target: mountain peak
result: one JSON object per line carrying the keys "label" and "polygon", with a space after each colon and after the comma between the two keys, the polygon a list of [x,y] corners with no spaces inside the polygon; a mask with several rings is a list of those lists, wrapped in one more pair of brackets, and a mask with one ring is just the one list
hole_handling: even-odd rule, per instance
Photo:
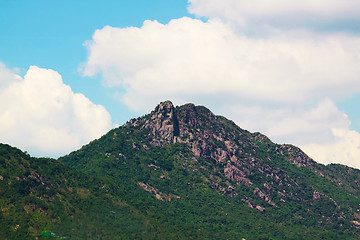
{"label": "mountain peak", "polygon": [[[167,101],[162,102],[149,114],[149,118],[147,119],[142,127],[150,130],[154,136],[160,135],[159,136],[168,142],[172,142],[176,141],[175,137],[179,135],[178,121],[174,112],[174,107],[171,101],[167,100]],[[154,145],[162,145],[158,140],[154,139],[155,140]]]}
{"label": "mountain peak", "polygon": [[174,107],[171,101],[167,100],[168,101],[162,102],[156,106],[156,107],[151,113],[151,119],[160,123],[160,122],[164,122],[164,125],[170,125],[167,123],[169,123],[173,122],[174,114]]}
{"label": "mountain peak", "polygon": [[[126,125],[138,126],[142,129],[149,129],[153,136],[152,146],[160,146],[178,142],[188,144],[191,148],[194,154],[198,157],[218,158],[216,154],[209,154],[215,150],[211,145],[215,146],[217,142],[226,142],[227,157],[235,159],[234,154],[229,151],[229,145],[237,146],[239,138],[243,138],[247,142],[258,142],[268,147],[276,145],[267,137],[260,133],[251,133],[241,128],[231,121],[221,116],[217,116],[204,106],[197,106],[192,103],[188,103],[175,108],[172,102],[168,100],[158,104],[152,112],[144,117],[140,117],[136,119],[131,119]],[[303,152],[295,146],[285,145],[277,145],[275,150],[278,154],[287,156],[289,162],[299,167],[313,165],[314,161]],[[223,155],[225,153],[218,149]]]}
{"label": "mountain peak", "polygon": [[[211,234],[205,237],[203,229],[216,229],[217,234],[226,225],[225,233],[218,238],[241,239],[240,235],[226,235],[227,233],[248,231],[250,216],[255,216],[254,221],[261,229],[274,219],[274,223],[269,229],[277,228],[276,235],[281,230],[285,234],[261,238],[288,239],[296,239],[295,235],[284,236],[295,232],[291,228],[299,235],[298,239],[315,239],[340,239],[334,235],[313,236],[314,229],[318,228],[321,235],[325,226],[333,234],[335,230],[342,234],[346,233],[358,235],[360,223],[359,205],[360,193],[359,189],[360,173],[350,176],[347,168],[318,165],[300,149],[292,145],[281,145],[274,143],[263,134],[246,131],[224,117],[215,115],[207,108],[189,103],[175,108],[171,101],[165,101],[156,106],[152,112],[142,117],[132,120],[123,126],[113,130],[100,139],[60,160],[86,172],[98,172],[112,178],[122,191],[118,191],[121,195],[128,194],[131,203],[139,203],[139,207],[146,206],[145,212],[159,213],[167,219],[160,222],[179,223],[178,219],[185,219],[190,224],[179,227],[182,231],[187,225],[192,229],[200,229],[198,238],[213,238]],[[256,229],[245,238],[258,238]],[[309,228],[310,235],[298,228],[303,224],[305,232]],[[237,216],[244,216],[244,224],[237,222],[242,220]],[[229,211],[225,212],[224,207],[228,207]],[[245,226],[240,231],[238,226]],[[160,201],[161,205],[153,201]],[[231,226],[236,226],[233,231]]]}
{"label": "mountain peak", "polygon": [[160,108],[174,108],[173,103],[169,100],[165,100],[167,101],[161,102],[159,103],[155,109]]}
{"label": "mountain peak", "polygon": [[239,147],[240,141],[243,148],[247,142],[250,148],[257,147],[256,142],[274,148],[277,154],[284,156],[291,163],[299,167],[312,165],[316,163],[297,147],[290,145],[277,145],[273,143],[265,135],[258,133],[251,133],[238,127],[236,124],[224,117],[214,115],[210,110],[203,106],[197,106],[192,103],[188,103],[175,108],[173,104],[169,99],[158,104],[152,112],[143,118],[131,119],[129,125],[138,126],[142,129],[148,129],[152,134],[151,146],[162,146],[178,142],[187,144],[195,156],[204,158],[213,159],[217,162],[225,162],[229,160],[234,163],[238,162],[238,157],[235,153]]}

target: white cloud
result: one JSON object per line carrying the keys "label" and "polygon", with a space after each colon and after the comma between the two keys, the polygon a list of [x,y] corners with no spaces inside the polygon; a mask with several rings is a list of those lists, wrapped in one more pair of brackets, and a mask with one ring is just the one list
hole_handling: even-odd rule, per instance
{"label": "white cloud", "polygon": [[340,35],[328,35],[324,36],[308,33],[289,35],[280,34],[264,39],[256,39],[237,35],[231,28],[219,21],[213,20],[205,23],[198,20],[184,18],[170,21],[166,26],[155,21],[146,21],[141,28],[114,28],[109,26],[95,32],[93,40],[86,43],[89,54],[88,60],[82,72],[87,76],[92,76],[96,74],[102,74],[104,83],[109,86],[123,86],[126,92],[122,99],[130,108],[140,109],[148,104],[154,105],[168,95],[189,94],[223,94],[244,97],[250,99],[286,102],[300,102],[310,99],[329,96],[344,96],[360,90],[360,69],[357,64],[360,60],[360,37]]}
{"label": "white cloud", "polygon": [[308,109],[298,109],[294,110],[293,108],[275,122],[270,126],[267,131],[271,136],[291,139],[290,141],[301,145],[305,145],[309,143],[325,143],[332,142],[334,139],[332,129],[337,128],[348,128],[350,125],[347,115],[339,111],[335,104],[329,99],[324,99],[316,107]]}
{"label": "white cloud", "polygon": [[254,0],[250,1],[244,0],[189,0],[189,12],[200,16],[212,18],[219,18],[226,22],[237,25],[238,27],[251,29],[252,28],[260,28],[262,31],[264,26],[270,26],[278,28],[287,27],[294,27],[301,28],[314,26],[323,27],[327,26],[331,28],[340,23],[360,20],[360,2],[356,0],[305,0],[301,1],[293,0]]}
{"label": "white cloud", "polygon": [[331,129],[336,128],[348,128],[350,125],[347,115],[338,110],[334,102],[329,99],[325,99],[313,106],[307,106],[294,104],[282,106],[272,106],[254,105],[250,104],[246,105],[238,104],[234,103],[224,107],[220,110],[222,114],[228,116],[232,119],[235,119],[239,126],[252,131],[259,131],[271,136],[274,141],[281,143],[292,143],[300,145],[304,145],[310,142],[315,143],[326,143],[333,142],[335,138],[332,133]]}
{"label": "white cloud", "polygon": [[[57,157],[67,153],[78,148],[92,140],[99,137],[111,128],[111,121],[110,116],[103,106],[94,104],[82,94],[72,92],[71,88],[63,83],[60,75],[54,71],[31,66],[24,77],[25,78],[12,81],[8,79],[8,83],[6,87],[0,90],[0,141],[20,148],[38,156],[48,156]],[[8,69],[6,73],[12,73]]]}
{"label": "white cloud", "polygon": [[1,62],[0,63],[0,91],[5,88],[11,83],[15,81],[17,81],[21,79],[21,77],[14,73],[15,72],[9,69]]}
{"label": "white cloud", "polygon": [[[317,33],[305,30],[273,30],[264,37],[252,37],[242,34],[234,25],[229,25],[224,17],[220,20],[216,14],[206,14],[196,10],[199,15],[212,17],[206,22],[188,18],[175,19],[166,24],[162,24],[155,21],[145,21],[141,28],[115,28],[108,26],[95,32],[92,40],[86,42],[89,57],[82,70],[83,74],[87,76],[102,75],[103,83],[111,87],[120,87],[123,94],[118,98],[131,109],[146,113],[161,100],[170,99],[177,104],[188,102],[196,102],[217,110],[251,131],[261,131],[277,142],[293,143],[308,150],[308,154],[320,162],[327,163],[344,157],[339,153],[347,153],[348,159],[337,161],[357,167],[357,155],[352,153],[356,149],[355,145],[346,145],[350,135],[356,143],[357,133],[349,130],[350,122],[347,116],[339,110],[331,99],[348,96],[360,91],[360,36],[341,33]],[[206,1],[208,9],[215,11],[217,7],[221,13],[222,5],[217,1]],[[236,7],[224,9],[223,15],[232,16],[225,11],[234,11],[233,16],[241,16]],[[318,10],[309,3],[302,8],[307,11]],[[335,18],[341,16],[341,11],[334,13],[325,9]],[[324,151],[317,151],[313,146],[323,147]],[[195,13],[195,0],[190,7]],[[250,14],[254,7],[249,3]],[[275,15],[270,8],[268,15]],[[245,14],[244,19],[253,21]]]}
{"label": "white cloud", "polygon": [[360,136],[359,132],[345,128],[335,128],[331,130],[333,134],[337,138],[335,142],[322,144],[317,144],[315,143],[303,146],[303,150],[307,152],[310,156],[320,162],[325,164],[334,163],[340,163],[348,166],[353,167],[360,169]]}
{"label": "white cloud", "polygon": [[301,105],[279,106],[266,107],[259,105],[243,105],[239,104],[229,105],[220,109],[221,114],[235,120],[238,125],[245,129],[252,131],[259,131],[268,136],[274,141],[278,143],[291,143],[296,145],[303,149],[307,154],[318,162],[325,164],[332,163],[340,163],[360,169],[360,135],[357,131],[350,130],[350,121],[345,113],[341,112],[329,98],[321,101],[315,106],[309,107]]}

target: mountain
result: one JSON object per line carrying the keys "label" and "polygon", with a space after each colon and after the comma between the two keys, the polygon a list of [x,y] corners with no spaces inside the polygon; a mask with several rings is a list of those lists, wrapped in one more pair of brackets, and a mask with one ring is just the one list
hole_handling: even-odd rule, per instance
{"label": "mountain", "polygon": [[[113,239],[111,235],[127,232],[122,230],[129,222],[133,223],[127,230],[134,232],[147,227],[147,219],[117,196],[118,188],[104,178],[82,173],[54,159],[33,158],[17,149],[4,144],[0,144],[0,204],[1,208],[0,215],[0,239],[37,239],[55,233],[57,238],[66,239]],[[121,216],[114,213],[121,212]]]}
{"label": "mountain", "polygon": [[6,145],[0,145],[0,182],[1,186],[0,239],[28,239],[45,237],[45,233],[53,233],[60,237],[71,239],[302,239],[358,239],[360,235],[360,171],[346,166],[333,164],[326,166],[315,162],[296,146],[276,144],[262,134],[248,132],[224,117],[215,115],[205,107],[190,104],[174,107],[170,100],[159,104],[150,114],[131,120],[78,150],[56,160],[52,159],[33,158],[19,150]]}

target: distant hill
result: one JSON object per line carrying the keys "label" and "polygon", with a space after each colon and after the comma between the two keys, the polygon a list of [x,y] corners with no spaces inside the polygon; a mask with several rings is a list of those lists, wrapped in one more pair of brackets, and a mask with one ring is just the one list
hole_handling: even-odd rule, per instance
{"label": "distant hill", "polygon": [[55,233],[55,238],[72,239],[358,239],[360,235],[360,171],[346,166],[333,164],[325,166],[317,163],[295,146],[276,144],[260,133],[249,133],[224,117],[215,115],[205,107],[188,104],[176,107],[169,100],[161,103],[148,115],[133,119],[80,149],[58,159],[33,158],[17,149],[4,144],[0,145],[0,239],[38,239],[50,237],[49,233]]}

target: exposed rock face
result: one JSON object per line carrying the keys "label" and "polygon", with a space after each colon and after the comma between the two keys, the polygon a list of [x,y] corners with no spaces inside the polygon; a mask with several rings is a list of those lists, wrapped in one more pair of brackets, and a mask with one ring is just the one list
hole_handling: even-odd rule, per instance
{"label": "exposed rock face", "polygon": [[315,162],[302,151],[299,148],[292,145],[286,144],[284,144],[279,147],[276,148],[277,152],[282,155],[287,155],[288,157],[289,162],[299,167],[306,166],[304,167],[310,166],[315,164]]}
{"label": "exposed rock face", "polygon": [[[290,145],[281,145],[274,143],[261,133],[252,133],[242,129],[233,122],[221,116],[217,116],[204,107],[187,104],[175,107],[169,100],[161,103],[149,114],[136,119],[132,119],[126,124],[110,132],[101,139],[69,157],[73,166],[88,166],[84,169],[90,173],[95,170],[113,177],[120,183],[125,179],[127,183],[134,184],[128,189],[139,191],[136,196],[143,196],[160,207],[170,207],[172,216],[180,216],[172,210],[179,206],[180,212],[186,209],[184,216],[195,216],[193,209],[207,212],[203,217],[223,224],[222,219],[236,219],[242,214],[247,212],[252,216],[264,216],[266,220],[276,219],[274,225],[286,230],[288,224],[293,223],[297,226],[309,226],[317,223],[321,226],[329,223],[334,224],[327,230],[342,229],[349,232],[349,225],[356,225],[360,220],[360,190],[360,171],[341,166],[326,166],[316,163],[297,147]],[[226,217],[228,213],[235,211],[239,206],[242,210],[240,214],[231,217]],[[212,219],[207,213],[218,208],[223,215],[216,214]],[[105,161],[101,161],[96,152],[103,154]],[[19,180],[11,178],[12,183]],[[6,181],[6,175],[0,173]],[[192,207],[189,203],[196,203]],[[78,164],[79,159],[83,160]]]}
{"label": "exposed rock face", "polygon": [[252,185],[253,184],[250,180],[246,178],[246,174],[235,166],[229,162],[228,162],[225,168],[224,169],[225,176],[229,179],[235,181],[238,185],[243,184],[248,187]]}
{"label": "exposed rock face", "polygon": [[171,202],[172,199],[181,199],[181,197],[173,194],[166,194],[161,192],[155,188],[144,183],[140,182],[138,182],[138,185],[146,191],[152,193],[155,197],[157,199],[162,201],[167,200],[165,201]]}
{"label": "exposed rock face", "polygon": [[315,190],[313,193],[313,200],[317,200],[321,198],[321,196],[320,192],[319,192]]}
{"label": "exposed rock face", "polygon": [[160,103],[151,114],[151,115],[150,119],[145,122],[144,128],[151,130],[151,132],[155,135],[159,135],[164,139],[169,142],[173,142],[175,141],[174,137],[179,135],[179,128],[177,119],[175,114],[174,113],[174,108],[173,104],[169,101],[165,101],[165,102]]}
{"label": "exposed rock face", "polygon": [[271,205],[275,206],[275,203],[273,203],[269,196],[261,191],[259,188],[255,188],[253,192],[254,194],[258,196],[262,199],[264,200]]}
{"label": "exposed rock face", "polygon": [[[242,186],[250,188],[254,184],[250,177],[256,175],[260,175],[264,178],[263,183],[252,191],[253,197],[261,200],[272,206],[276,206],[271,196],[276,196],[281,199],[279,203],[285,203],[290,199],[298,201],[302,199],[296,191],[300,188],[295,180],[279,169],[273,166],[269,151],[271,151],[287,160],[298,167],[306,167],[314,165],[316,163],[297,147],[290,145],[279,145],[275,144],[263,134],[259,133],[251,133],[238,127],[232,122],[220,116],[216,116],[205,107],[188,104],[174,108],[173,104],[169,101],[161,102],[147,117],[131,120],[128,124],[135,126],[139,126],[143,129],[148,129],[153,136],[150,143],[153,146],[161,146],[176,143],[185,143],[191,151],[196,159],[202,159],[213,162],[226,179],[237,186]],[[235,189],[228,183],[221,182],[212,180],[211,185],[222,194],[233,196],[233,197],[238,195]],[[248,198],[247,201],[252,207],[264,212],[264,207],[257,208],[257,204],[250,204],[252,200]],[[258,153],[263,156],[267,156],[266,159],[257,157]],[[318,199],[318,195],[314,193],[314,200]],[[278,191],[279,187],[284,190]]]}

